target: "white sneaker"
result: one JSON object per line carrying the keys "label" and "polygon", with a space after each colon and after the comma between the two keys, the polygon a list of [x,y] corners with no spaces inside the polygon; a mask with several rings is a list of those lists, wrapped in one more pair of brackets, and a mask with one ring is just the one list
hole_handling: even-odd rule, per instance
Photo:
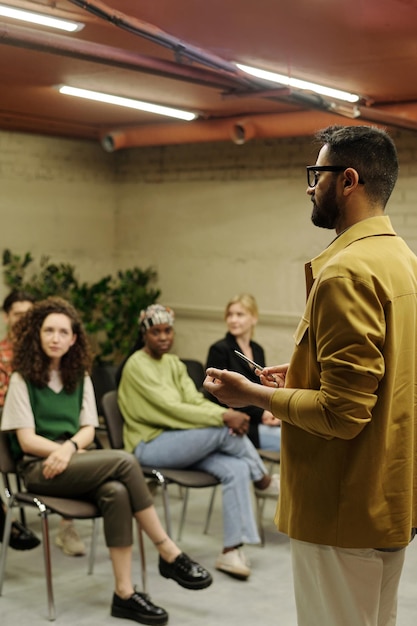
{"label": "white sneaker", "polygon": [[220,554],[216,561],[215,565],[216,569],[221,571],[231,576],[245,581],[250,575],[250,570],[245,556],[243,552],[239,547],[228,552]]}
{"label": "white sneaker", "polygon": [[61,525],[55,540],[56,545],[61,548],[66,555],[73,556],[82,556],[86,554],[86,548],[84,543],[77,533],[77,531],[72,523],[66,523]]}
{"label": "white sneaker", "polygon": [[280,479],[279,474],[272,474],[270,483],[268,487],[262,490],[255,487],[255,493],[257,497],[272,498],[277,499],[279,495],[280,489]]}

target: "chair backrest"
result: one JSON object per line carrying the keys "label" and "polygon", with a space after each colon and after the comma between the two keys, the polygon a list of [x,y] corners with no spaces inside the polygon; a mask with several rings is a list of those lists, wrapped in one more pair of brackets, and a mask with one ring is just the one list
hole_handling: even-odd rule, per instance
{"label": "chair backrest", "polygon": [[200,361],[191,359],[181,359],[184,364],[186,365],[188,373],[190,377],[194,382],[198,390],[201,390],[202,385],[205,378],[205,372],[203,364]]}
{"label": "chair backrest", "polygon": [[117,367],[113,365],[104,365],[102,366],[95,366],[92,371],[91,377],[94,389],[98,413],[101,416],[103,412],[102,402],[102,398],[105,393],[109,391],[117,389],[116,377]]}
{"label": "chair backrest", "polygon": [[4,431],[0,431],[0,472],[4,475],[13,473],[17,473],[16,464],[11,452],[9,437],[8,433]]}
{"label": "chair backrest", "polygon": [[110,444],[111,447],[115,449],[123,449],[123,417],[120,411],[117,400],[117,390],[106,392],[102,398],[103,416],[106,426]]}

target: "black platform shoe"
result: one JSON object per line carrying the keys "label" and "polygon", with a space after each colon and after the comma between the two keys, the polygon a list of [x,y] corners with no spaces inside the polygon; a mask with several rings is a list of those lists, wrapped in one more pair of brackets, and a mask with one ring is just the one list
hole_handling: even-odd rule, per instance
{"label": "black platform shoe", "polygon": [[173,563],[169,563],[159,556],[159,571],[162,576],[166,578],[171,578],[184,588],[196,590],[207,588],[212,584],[212,578],[209,572],[196,562],[191,560],[185,553],[180,553]]}
{"label": "black platform shoe", "polygon": [[129,619],[142,624],[164,626],[168,621],[168,614],[164,609],[153,604],[147,594],[135,591],[129,598],[123,599],[114,592],[111,610],[111,615],[114,617]]}

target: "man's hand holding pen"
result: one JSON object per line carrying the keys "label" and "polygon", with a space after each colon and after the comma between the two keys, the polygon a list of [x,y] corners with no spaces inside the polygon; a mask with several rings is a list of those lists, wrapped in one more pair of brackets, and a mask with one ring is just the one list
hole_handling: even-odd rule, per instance
{"label": "man's hand holding pen", "polygon": [[282,365],[266,367],[261,370],[255,370],[256,374],[260,377],[260,382],[264,385],[270,387],[281,388],[285,387],[285,381],[286,375],[288,368],[288,364],[284,364]]}

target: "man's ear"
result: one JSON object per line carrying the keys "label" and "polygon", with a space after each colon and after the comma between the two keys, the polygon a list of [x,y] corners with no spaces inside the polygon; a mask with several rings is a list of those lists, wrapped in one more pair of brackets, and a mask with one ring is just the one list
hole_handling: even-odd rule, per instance
{"label": "man's ear", "polygon": [[350,193],[352,191],[358,186],[359,182],[359,175],[357,171],[353,168],[347,168],[344,172],[343,186],[345,191]]}

